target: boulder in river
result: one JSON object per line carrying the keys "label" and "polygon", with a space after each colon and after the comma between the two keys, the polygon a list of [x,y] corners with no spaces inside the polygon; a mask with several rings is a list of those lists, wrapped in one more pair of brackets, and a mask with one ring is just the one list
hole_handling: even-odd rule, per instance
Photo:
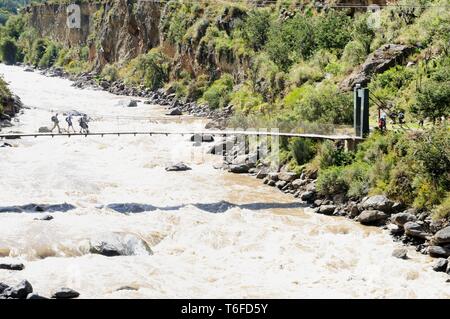
{"label": "boulder in river", "polygon": [[428,248],[428,252],[431,257],[435,257],[437,258],[441,257],[446,258],[450,256],[450,247],[436,246],[429,246]]}
{"label": "boulder in river", "polygon": [[433,237],[433,242],[438,245],[450,243],[450,226],[448,226],[438,231]]}
{"label": "boulder in river", "polygon": [[241,174],[243,174],[248,173],[250,168],[249,165],[245,164],[232,164],[234,165],[230,165],[228,171],[232,173]]}
{"label": "boulder in river", "polygon": [[99,237],[90,241],[90,252],[94,254],[98,254],[109,257],[118,256],[148,255],[152,255],[153,253],[151,249],[145,241],[137,236],[132,234],[120,233],[107,233],[105,234],[99,235]]}
{"label": "boulder in river", "polygon": [[0,269],[7,270],[20,271],[24,269],[24,265],[21,263],[0,263]]}
{"label": "boulder in river", "polygon": [[376,195],[374,196],[366,197],[362,203],[362,206],[364,210],[376,210],[381,211],[388,214],[392,212],[392,208],[394,204],[394,202],[389,199],[384,195]]}
{"label": "boulder in river", "polygon": [[381,223],[382,222],[386,220],[388,216],[383,212],[378,210],[364,210],[358,217],[358,221],[362,224],[368,225]]}
{"label": "boulder in river", "polygon": [[40,127],[38,130],[39,133],[51,133],[51,130],[47,127],[43,126],[45,127]]}
{"label": "boulder in river", "polygon": [[398,213],[391,216],[391,222],[398,226],[402,227],[408,222],[414,222],[417,220],[416,216],[408,212],[401,212],[403,213]]}
{"label": "boulder in river", "polygon": [[43,221],[49,221],[54,219],[54,217],[48,214],[45,214],[45,215],[35,218],[34,219],[34,220]]}
{"label": "boulder in river", "polygon": [[186,163],[181,162],[167,167],[164,169],[167,171],[187,171],[192,169],[185,164]]}
{"label": "boulder in river", "polygon": [[320,214],[327,215],[331,215],[335,212],[336,208],[336,206],[334,205],[323,205],[319,207],[318,212]]}
{"label": "boulder in river", "polygon": [[403,227],[404,227],[405,233],[407,236],[412,237],[423,239],[425,239],[430,236],[432,235],[424,231],[422,225],[419,224],[415,222],[410,222],[412,221],[405,223]]}
{"label": "boulder in river", "polygon": [[300,199],[303,201],[308,202],[312,202],[314,200],[315,196],[315,192],[310,191],[306,191],[300,194]]}
{"label": "boulder in river", "polygon": [[57,299],[71,299],[79,297],[80,293],[70,288],[62,288],[60,289],[59,289],[52,294],[52,298]]}
{"label": "boulder in river", "polygon": [[34,293],[31,293],[27,295],[26,299],[49,299],[47,298],[42,296]]}
{"label": "boulder in river", "polygon": [[26,299],[26,298],[29,294],[33,292],[33,290],[32,285],[26,280],[24,280],[15,286],[7,287],[1,294],[1,296],[8,298],[19,299]]}
{"label": "boulder in river", "polygon": [[398,248],[393,251],[392,256],[401,259],[408,259],[408,255],[407,254],[408,250],[405,248]]}
{"label": "boulder in river", "polygon": [[178,108],[173,108],[175,109],[170,110],[170,112],[165,115],[174,116],[178,116],[182,115],[182,111]]}
{"label": "boulder in river", "polygon": [[138,101],[136,100],[131,100],[127,102],[127,107],[137,107],[138,105]]}
{"label": "boulder in river", "polygon": [[3,291],[8,288],[9,288],[9,286],[5,284],[0,282],[0,295],[2,295]]}
{"label": "boulder in river", "polygon": [[433,270],[437,272],[446,272],[448,265],[448,260],[444,258],[440,258],[434,263],[433,268]]}

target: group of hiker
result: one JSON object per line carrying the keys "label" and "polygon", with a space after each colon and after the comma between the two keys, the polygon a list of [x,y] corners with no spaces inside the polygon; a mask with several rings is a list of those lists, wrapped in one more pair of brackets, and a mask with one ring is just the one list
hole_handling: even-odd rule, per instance
{"label": "group of hiker", "polygon": [[[392,111],[389,115],[392,124],[397,124],[398,120],[398,124],[402,125],[405,124],[405,115],[404,111],[401,110],[397,113]],[[382,131],[386,131],[387,125],[387,120],[388,114],[384,111],[380,111],[378,123],[378,128]]]}
{"label": "group of hiker", "polygon": [[[88,127],[89,117],[86,115],[88,114],[84,114],[79,118],[78,122],[80,127],[80,129],[79,133],[86,134],[90,133],[89,132],[89,125]],[[51,131],[52,132],[56,129],[58,129],[58,133],[61,133],[61,129],[59,123],[59,114],[57,113],[51,117],[51,120],[53,124]],[[70,133],[71,128],[73,132],[76,133],[76,131],[73,125],[73,114],[70,113],[66,116],[65,120],[67,124],[67,132]]]}

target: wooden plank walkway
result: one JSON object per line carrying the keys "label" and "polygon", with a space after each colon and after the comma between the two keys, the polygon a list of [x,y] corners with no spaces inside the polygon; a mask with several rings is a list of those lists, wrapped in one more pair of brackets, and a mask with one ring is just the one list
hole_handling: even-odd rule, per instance
{"label": "wooden plank walkway", "polygon": [[312,134],[290,133],[263,131],[125,131],[121,132],[92,132],[87,134],[83,133],[12,133],[0,134],[0,139],[15,139],[33,137],[35,138],[40,137],[52,137],[93,136],[130,136],[147,135],[151,136],[156,135],[193,135],[195,134],[204,135],[208,134],[218,136],[230,136],[234,135],[257,136],[269,136],[290,137],[294,137],[329,140],[353,140],[355,141],[363,139],[360,137],[345,135],[330,135]]}

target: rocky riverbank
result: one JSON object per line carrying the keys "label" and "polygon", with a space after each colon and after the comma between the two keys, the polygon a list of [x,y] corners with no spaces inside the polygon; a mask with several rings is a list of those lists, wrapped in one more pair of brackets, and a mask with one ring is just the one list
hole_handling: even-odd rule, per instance
{"label": "rocky riverbank", "polygon": [[[369,196],[360,199],[348,198],[343,194],[336,194],[332,196],[322,196],[316,189],[317,174],[298,174],[291,172],[284,166],[274,169],[270,169],[258,152],[251,153],[244,142],[239,143],[236,137],[232,136],[217,142],[210,148],[209,153],[223,155],[224,163],[221,168],[237,174],[247,174],[261,180],[263,184],[273,187],[300,200],[306,205],[312,208],[314,213],[332,216],[339,216],[349,218],[364,225],[382,227],[389,231],[395,241],[399,241],[406,245],[413,245],[418,252],[438,258],[433,268],[437,271],[445,272],[450,275],[450,222],[441,220],[432,220],[430,212],[420,212],[413,208],[409,208],[398,202],[393,201],[384,195]],[[407,249],[393,250],[393,256],[408,260]]]}

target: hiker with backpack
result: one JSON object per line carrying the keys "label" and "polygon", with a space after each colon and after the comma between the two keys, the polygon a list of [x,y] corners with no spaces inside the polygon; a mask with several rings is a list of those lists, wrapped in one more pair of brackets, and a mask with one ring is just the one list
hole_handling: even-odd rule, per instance
{"label": "hiker with backpack", "polygon": [[61,130],[59,124],[58,113],[57,113],[51,117],[51,121],[53,122],[53,126],[51,130],[52,133],[55,128],[59,129],[58,130],[58,133],[61,133]]}
{"label": "hiker with backpack", "polygon": [[88,120],[87,115],[84,115],[80,117],[79,121],[80,129],[80,133],[88,134],[89,133]]}
{"label": "hiker with backpack", "polygon": [[66,121],[68,125],[68,127],[67,132],[70,133],[70,129],[71,127],[74,133],[76,132],[73,126],[72,118],[72,114],[69,113],[65,120],[66,120]]}

